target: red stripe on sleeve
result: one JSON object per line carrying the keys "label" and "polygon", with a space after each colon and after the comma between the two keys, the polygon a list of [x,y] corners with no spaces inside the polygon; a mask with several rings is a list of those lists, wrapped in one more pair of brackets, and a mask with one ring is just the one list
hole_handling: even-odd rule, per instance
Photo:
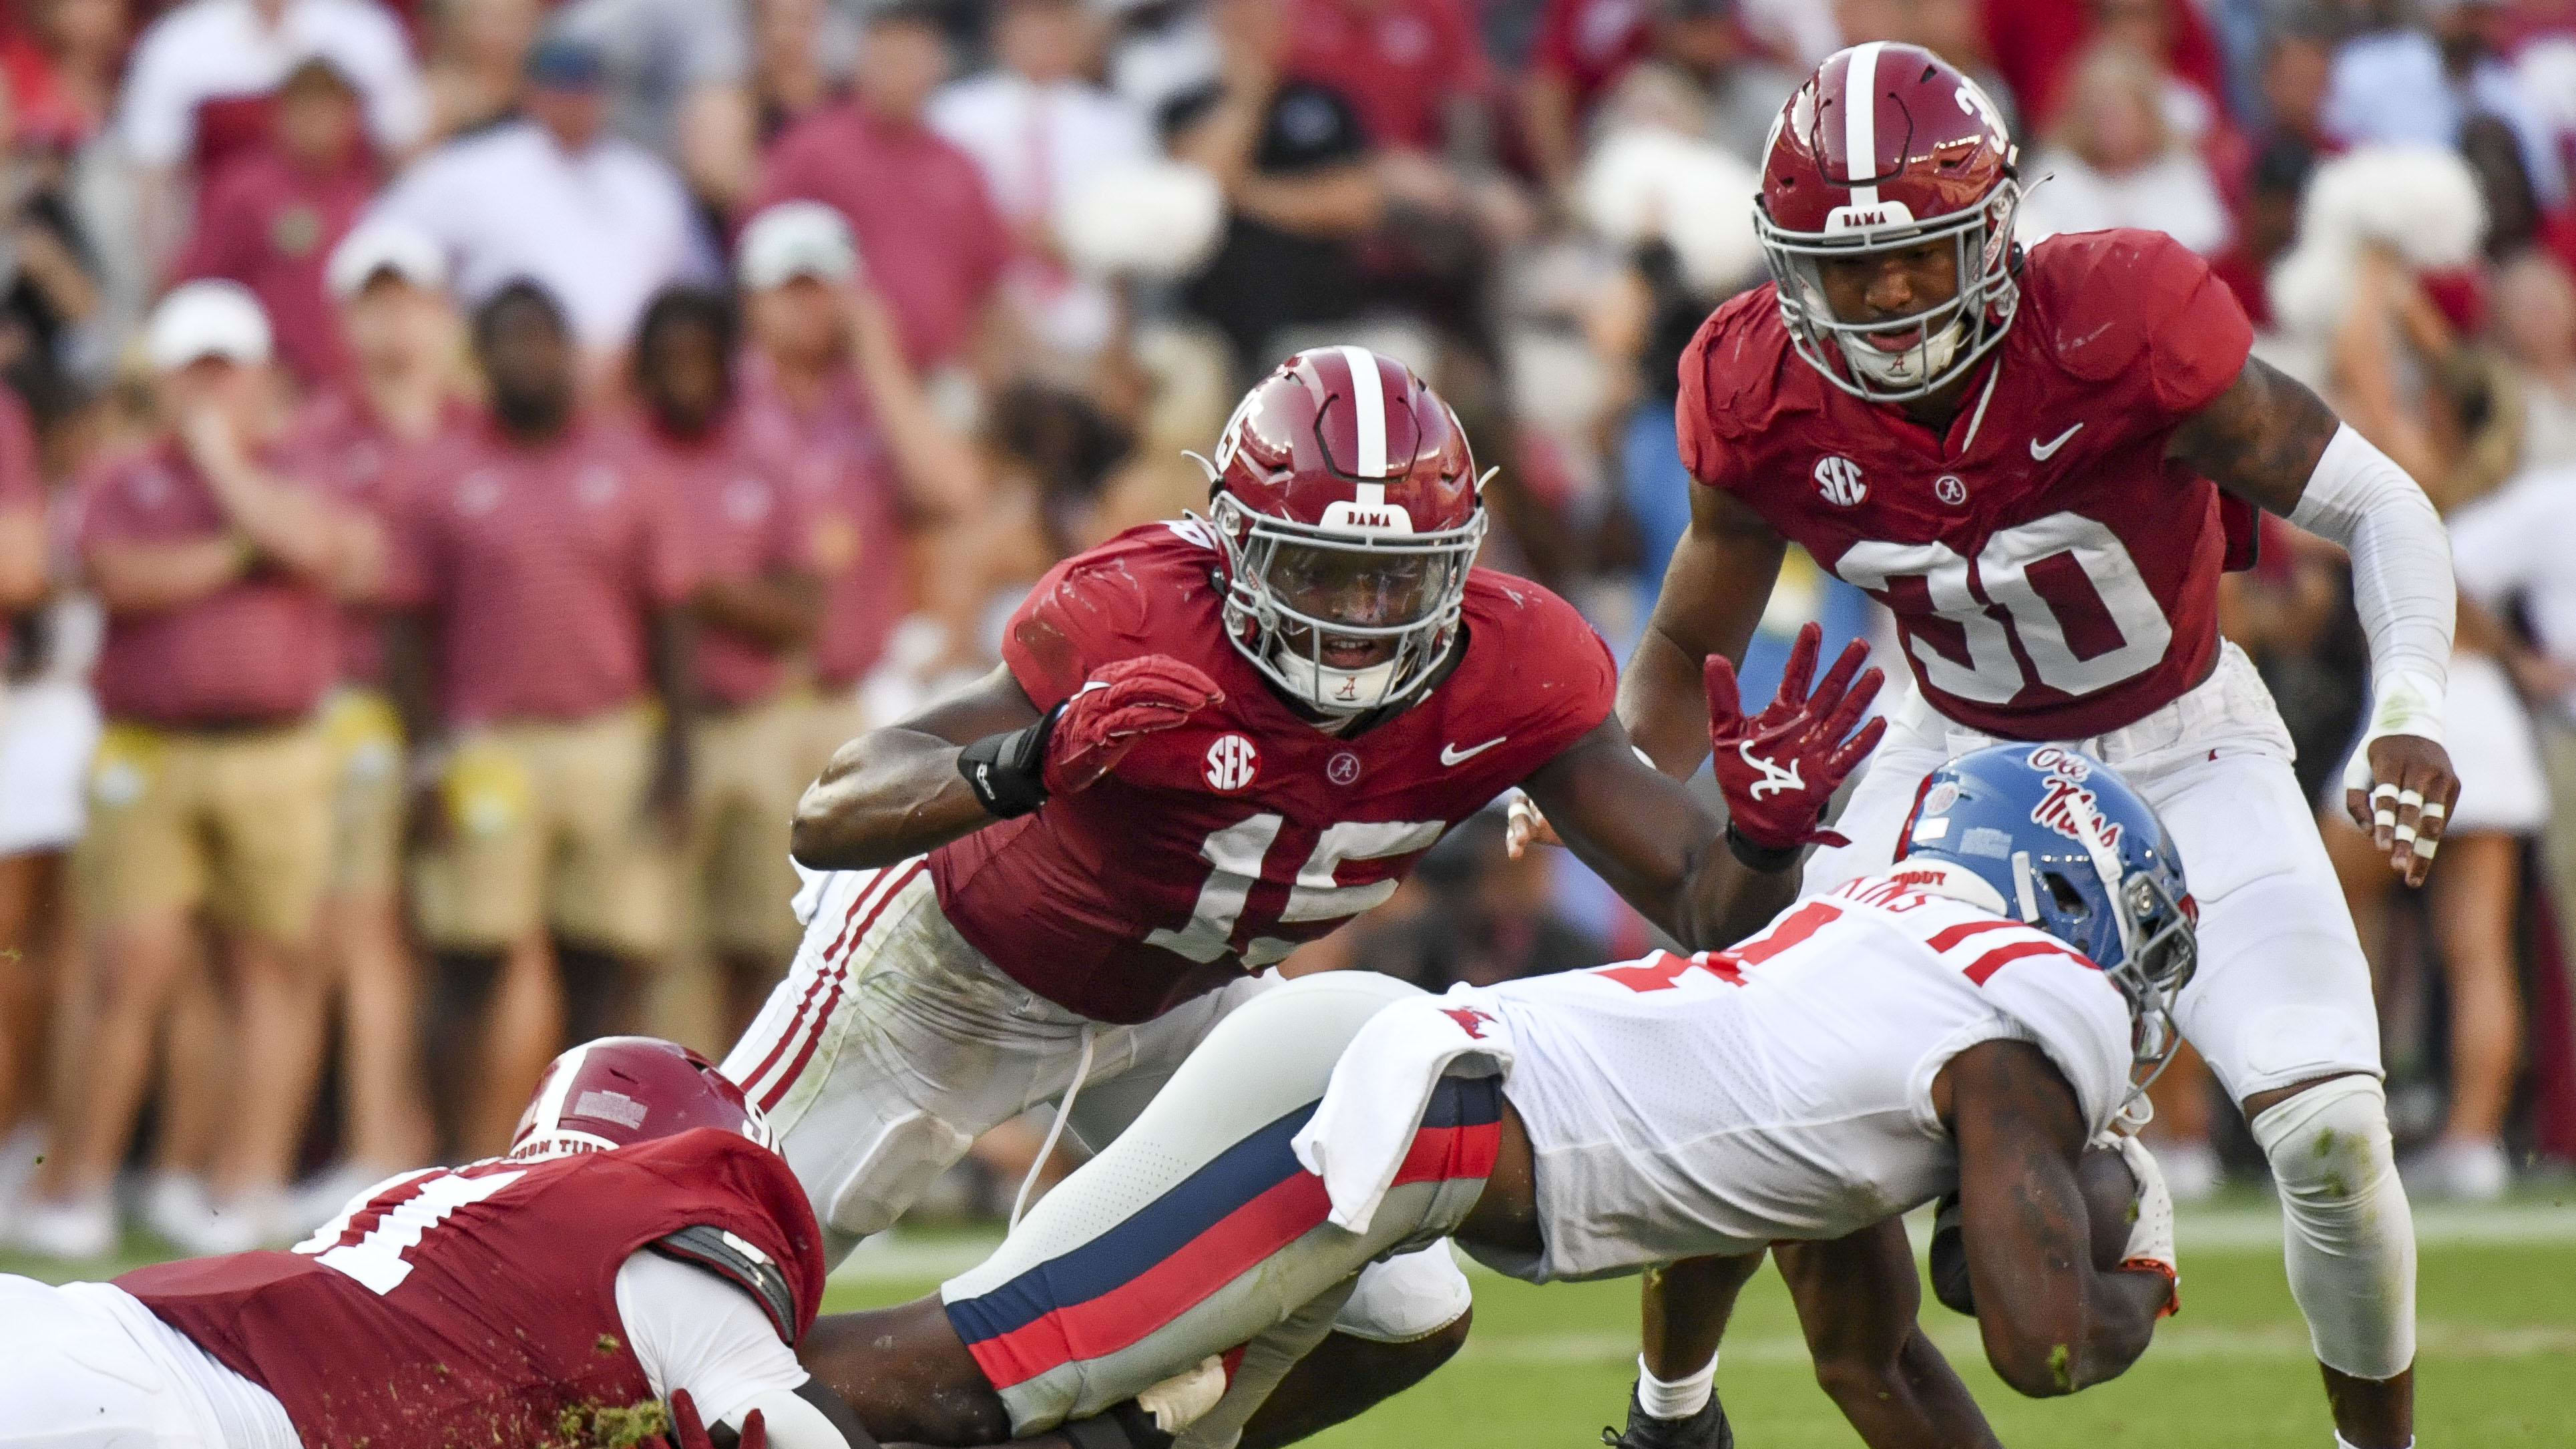
{"label": "red stripe on sleeve", "polygon": [[2015,927],[2019,923],[1998,919],[1967,922],[1949,927],[1928,938],[1927,943],[1934,952],[1946,952],[1971,936],[1988,931]]}
{"label": "red stripe on sleeve", "polygon": [[2091,964],[2081,956],[2052,940],[2019,942],[1987,952],[1965,968],[1965,974],[1972,983],[1982,986],[1996,971],[2013,961],[2039,955],[2059,955],[2080,964]]}

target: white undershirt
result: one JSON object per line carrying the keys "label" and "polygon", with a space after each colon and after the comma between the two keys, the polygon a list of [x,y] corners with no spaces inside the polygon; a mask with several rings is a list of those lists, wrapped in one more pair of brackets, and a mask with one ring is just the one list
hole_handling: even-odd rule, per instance
{"label": "white undershirt", "polygon": [[[792,1393],[810,1377],[749,1292],[709,1271],[647,1250],[638,1250],[619,1269],[615,1283],[616,1306],[630,1345],[655,1395],[666,1400],[673,1389],[687,1389],[705,1423],[734,1422],[751,1407]],[[772,1440],[778,1442],[778,1425],[771,1424]]]}

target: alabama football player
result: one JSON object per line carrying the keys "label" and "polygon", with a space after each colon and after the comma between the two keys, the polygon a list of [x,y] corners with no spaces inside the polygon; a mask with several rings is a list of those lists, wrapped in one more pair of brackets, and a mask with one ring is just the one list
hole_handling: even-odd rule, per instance
{"label": "alabama football player", "polygon": [[1824,1383],[1872,1449],[1948,1449],[1996,1442],[1973,1400],[1916,1323],[1917,1279],[1898,1213],[1956,1191],[1967,1278],[1988,1358],[2005,1382],[2028,1395],[2064,1395],[2120,1374],[2144,1349],[2177,1288],[2170,1202],[2151,1156],[2130,1137],[2108,1140],[2130,1169],[2113,1222],[2096,1223],[2078,1166],[2174,1046],[2170,1004],[2195,969],[2192,909],[2181,862],[2153,811],[2101,763],[2057,746],[1984,748],[1935,772],[1913,826],[1916,848],[1894,868],[1807,900],[1740,945],[1431,995],[1365,972],[1310,975],[1259,998],[1219,1025],[1126,1135],[1056,1188],[984,1263],[946,1283],[935,1300],[818,1324],[804,1358],[881,1436],[1046,1448],[1141,1441],[1138,1418],[1191,1449],[1229,1446],[1286,1364],[1322,1335],[1364,1264],[1446,1235],[1495,1270],[1538,1283],[1633,1273],[1682,1258],[1715,1259],[1739,1284],[1776,1244]]}
{"label": "alabama football player", "polygon": [[2440,730],[2455,599],[2443,528],[2415,482],[2299,384],[2250,356],[2247,316],[2202,261],[2160,233],[2117,229],[2015,243],[2016,151],[1994,104],[1958,69],[1919,47],[1871,42],[1829,56],[1785,107],[1769,140],[1755,220],[1774,280],[1712,314],[1682,360],[1677,425],[1694,487],[1692,521],[1622,685],[1618,714],[1659,767],[1681,775],[1699,763],[1702,661],[1741,655],[1789,540],[1893,611],[1916,686],[1836,825],[1851,843],[1807,862],[1809,894],[1886,867],[1922,779],[1940,760],[1991,739],[2076,742],[2119,769],[2162,814],[2198,881],[2203,963],[2175,1016],[2250,1121],[2281,1190],[2289,1281],[2310,1327],[2338,1433],[2354,1449],[2401,1449],[2411,1440],[2414,1248],[2408,1208],[2393,1167],[2369,974],[2292,764],[2289,737],[2247,657],[2217,634],[2219,573],[2250,561],[2256,508],[2347,547],[2374,668],[2367,741],[2346,781],[2348,806],[2410,884],[2425,878],[2457,789]]}
{"label": "alabama football player", "polygon": [[[1795,889],[1786,871],[1836,786],[1879,737],[1876,722],[1854,731],[1878,683],[1851,649],[1812,692],[1813,636],[1772,707],[1743,717],[1722,662],[1708,677],[1727,754],[1775,772],[1723,823],[1637,756],[1613,713],[1613,663],[1574,609],[1541,587],[1472,567],[1486,524],[1473,457],[1451,409],[1405,366],[1358,347],[1323,347],[1292,357],[1243,399],[1213,451],[1208,515],[1135,529],[1056,567],[1008,622],[1001,667],[963,697],[846,743],[801,803],[793,833],[807,933],[793,969],[723,1067],[769,1116],[837,1254],[885,1227],[986,1129],[1052,1097],[1087,1141],[1104,1144],[1224,1015],[1279,982],[1272,964],[1381,901],[1443,833],[1517,785],[1555,812],[1575,851],[1680,941],[1714,947],[1766,919]],[[1317,1375],[1362,1403],[1409,1381],[1455,1349],[1469,1303],[1465,1282],[1444,1249],[1373,1267],[1343,1317],[1357,1361],[1322,1360]]]}
{"label": "alabama football player", "polygon": [[0,1441],[90,1449],[428,1449],[467,1444],[632,1445],[661,1429],[664,1401],[686,1394],[711,1430],[795,1449],[874,1449],[859,1421],[800,1367],[793,1347],[812,1322],[824,1287],[821,1239],[808,1205],[755,1109],[703,1059],[668,1041],[614,1037],[572,1049],[550,1066],[505,1158],[400,1175],[358,1195],[339,1216],[295,1248],[175,1262],[137,1270],[111,1282],[50,1286],[0,1276]]}

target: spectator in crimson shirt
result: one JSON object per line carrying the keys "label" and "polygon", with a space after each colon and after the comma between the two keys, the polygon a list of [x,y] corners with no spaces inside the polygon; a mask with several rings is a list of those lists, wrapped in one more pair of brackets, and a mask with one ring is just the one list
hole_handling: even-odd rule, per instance
{"label": "spectator in crimson shirt", "polygon": [[1648,0],[1546,0],[1527,72],[1520,90],[1521,121],[1534,166],[1551,189],[1562,192],[1570,183],[1581,155],[1584,126],[1596,100],[1621,73],[1649,50],[1652,7]]}
{"label": "spectator in crimson shirt", "polygon": [[44,1168],[14,1231],[21,1247],[60,1257],[96,1256],[117,1240],[111,1192],[153,1064],[160,1020],[195,961],[200,926],[219,941],[236,1025],[223,1050],[237,1088],[212,1177],[216,1208],[187,1247],[202,1252],[251,1248],[286,1231],[284,1192],[319,1058],[319,983],[308,962],[330,845],[327,747],[315,715],[335,665],[333,590],[345,568],[346,533],[337,508],[282,468],[267,326],[250,294],[227,281],[183,284],[155,309],[145,339],[168,432],[143,452],[107,462],[85,484],[78,552],[110,620],[94,683],[109,727],[90,774],[88,831],[74,855],[90,960],[69,1007],[80,1070],[60,1077]]}
{"label": "spectator in crimson shirt", "polygon": [[829,204],[848,220],[875,285],[892,306],[912,366],[926,371],[966,361],[988,324],[1015,243],[972,158],[926,125],[926,104],[951,67],[938,10],[922,0],[896,0],[869,13],[849,100],[826,107],[788,130],[770,150],[752,207],[754,213],[784,200],[809,199]]}
{"label": "spectator in crimson shirt", "polygon": [[182,278],[221,277],[241,283],[256,295],[271,319],[281,360],[300,385],[309,388],[342,384],[349,380],[349,354],[324,286],[325,263],[365,208],[379,181],[366,141],[358,93],[345,75],[328,59],[317,55],[292,70],[273,98],[268,141],[235,151],[206,185],[198,202],[195,228],[175,268]]}
{"label": "spectator in crimson shirt", "polygon": [[645,970],[668,950],[672,928],[672,853],[685,836],[695,695],[687,604],[694,580],[686,532],[669,482],[630,422],[581,408],[576,348],[563,308],[540,285],[507,284],[473,314],[473,347],[489,390],[491,415],[414,459],[400,487],[388,563],[388,683],[414,751],[411,821],[427,847],[412,877],[420,935],[436,956],[431,1006],[434,1097],[469,1150],[492,1150],[556,1046],[543,1033],[556,983],[516,982],[488,1012],[505,960],[524,970],[529,939],[550,936],[561,991],[562,1027],[574,1041],[627,1029]]}
{"label": "spectator in crimson shirt", "polygon": [[1285,75],[1334,89],[1357,110],[1363,131],[1375,145],[1429,152],[1462,135],[1461,112],[1471,112],[1485,100],[1492,80],[1471,14],[1463,0],[1291,0],[1291,30]]}
{"label": "spectator in crimson shirt", "polygon": [[353,231],[331,254],[326,278],[352,358],[347,381],[312,399],[299,414],[292,444],[304,470],[362,520],[367,547],[345,580],[338,685],[325,708],[333,751],[333,869],[323,908],[323,946],[346,1044],[341,1072],[344,1163],[306,1193],[307,1202],[326,1211],[364,1186],[431,1160],[433,1148],[418,1086],[417,967],[400,904],[406,752],[401,726],[385,690],[382,632],[385,532],[399,514],[393,494],[408,459],[472,422],[455,367],[458,328],[445,289],[444,255],[429,235],[391,222],[375,222]]}
{"label": "spectator in crimson shirt", "polygon": [[792,478],[793,441],[782,420],[741,407],[735,377],[739,325],[729,296],[681,287],[664,292],[647,309],[635,346],[634,384],[647,415],[647,440],[675,488],[696,556],[697,685],[703,710],[692,750],[694,795],[688,889],[722,980],[725,1036],[740,1037],[795,953],[800,926],[783,904],[795,895],[799,882],[777,835],[809,779],[801,737],[807,713],[788,691],[796,658],[814,636],[821,596],[811,524]]}
{"label": "spectator in crimson shirt", "polygon": [[823,587],[821,621],[810,650],[817,695],[799,771],[810,779],[839,745],[872,724],[859,704],[861,684],[879,660],[895,623],[911,602],[909,546],[924,538],[944,539],[980,509],[986,488],[976,451],[935,416],[904,355],[890,306],[863,281],[849,228],[837,212],[817,202],[791,200],[755,216],[743,232],[737,265],[752,345],[739,370],[744,410],[789,441],[798,506],[812,532],[811,556]]}

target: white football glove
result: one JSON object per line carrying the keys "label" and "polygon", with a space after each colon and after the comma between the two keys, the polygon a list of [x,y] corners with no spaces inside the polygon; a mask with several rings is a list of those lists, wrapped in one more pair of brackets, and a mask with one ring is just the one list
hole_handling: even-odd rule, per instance
{"label": "white football glove", "polygon": [[2117,1150],[2137,1184],[2136,1214],[2123,1255],[2124,1266],[2153,1264],[2175,1284],[2174,1303],[2178,1304],[2178,1264],[2173,1203],[2159,1165],[2146,1145],[2133,1134],[2105,1132],[2091,1145]]}

